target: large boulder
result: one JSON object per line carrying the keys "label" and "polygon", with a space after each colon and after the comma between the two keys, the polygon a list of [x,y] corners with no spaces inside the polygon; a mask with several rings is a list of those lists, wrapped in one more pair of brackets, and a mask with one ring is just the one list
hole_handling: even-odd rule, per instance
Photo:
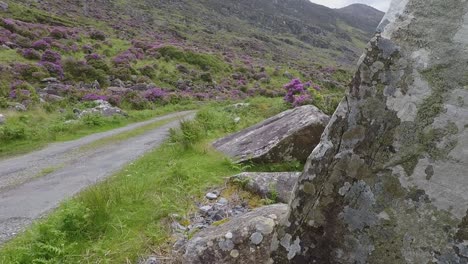
{"label": "large boulder", "polygon": [[468,263],[468,97],[467,80],[468,44],[468,1],[442,0],[394,0],[380,27],[381,32],[375,35],[361,59],[346,99],[342,101],[324,132],[320,144],[314,149],[296,186],[290,205],[288,220],[277,229],[278,240],[273,241],[272,261],[279,263]]}
{"label": "large boulder", "polygon": [[274,172],[270,173],[266,172],[245,172],[231,177],[230,182],[241,185],[246,190],[256,194],[263,198],[271,199],[278,202],[287,203],[289,202],[293,189],[301,173],[299,172]]}
{"label": "large boulder", "polygon": [[277,204],[259,208],[243,215],[233,218],[228,222],[218,226],[213,226],[203,230],[196,234],[187,244],[183,256],[175,263],[192,264],[206,264],[210,263],[223,264],[238,264],[251,263],[264,264],[268,263],[271,242],[273,238],[273,230],[280,220],[285,218],[288,207],[284,204]]}
{"label": "large boulder", "polygon": [[306,105],[279,114],[249,128],[216,141],[213,145],[216,149],[233,158],[234,161],[239,162],[253,161],[259,163],[274,163],[291,161],[295,160],[304,162],[317,144],[323,131],[330,118],[313,105]]}

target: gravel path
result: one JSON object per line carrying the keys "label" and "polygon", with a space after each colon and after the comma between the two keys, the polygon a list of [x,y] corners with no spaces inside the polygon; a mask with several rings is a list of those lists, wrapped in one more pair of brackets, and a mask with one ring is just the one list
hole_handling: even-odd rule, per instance
{"label": "gravel path", "polygon": [[155,122],[179,117],[183,119],[193,118],[194,111],[184,111],[163,116],[144,122],[132,124],[125,127],[101,133],[95,134],[73,141],[52,144],[41,150],[22,156],[0,161],[0,243],[4,242],[14,236],[27,225],[56,207],[61,201],[74,195],[84,188],[94,184],[117,171],[146,152],[158,146],[167,138],[169,129],[179,126],[179,120],[175,120],[141,135],[119,142],[98,147],[94,149],[79,150],[79,148],[93,142]]}

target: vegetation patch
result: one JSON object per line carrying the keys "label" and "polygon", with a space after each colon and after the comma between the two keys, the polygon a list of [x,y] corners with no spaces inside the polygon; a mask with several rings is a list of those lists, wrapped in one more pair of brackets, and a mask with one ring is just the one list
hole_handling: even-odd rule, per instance
{"label": "vegetation patch", "polygon": [[[84,191],[75,198],[65,202],[52,214],[0,249],[0,263],[122,263],[128,261],[135,262],[138,257],[150,253],[160,253],[168,248],[170,237],[166,219],[170,214],[177,213],[181,215],[187,214],[193,207],[193,201],[202,197],[205,189],[221,184],[227,176],[241,172],[240,168],[212,149],[210,144],[213,139],[229,132],[244,128],[283,110],[285,106],[281,100],[263,99],[253,99],[248,107],[234,108],[221,104],[214,104],[202,108],[193,125],[182,127],[182,137],[171,137],[171,141],[128,166],[103,182]],[[242,120],[232,126],[229,122],[237,116]],[[195,132],[200,126],[208,130]],[[187,136],[200,133],[198,137]]]}

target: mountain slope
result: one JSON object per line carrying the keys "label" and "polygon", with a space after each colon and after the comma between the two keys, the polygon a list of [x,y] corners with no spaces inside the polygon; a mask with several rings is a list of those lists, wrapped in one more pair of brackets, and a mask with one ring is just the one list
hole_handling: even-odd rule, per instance
{"label": "mountain slope", "polygon": [[287,62],[302,61],[298,64],[325,63],[337,62],[349,65],[353,63],[362,51],[362,46],[373,32],[384,13],[364,5],[354,5],[341,9],[332,9],[303,0],[232,0],[228,1],[208,0],[158,0],[112,1],[106,0],[82,1],[70,0],[58,1],[54,0],[40,1],[37,5],[31,0],[20,0],[60,16],[89,17],[112,26],[122,36],[132,37],[144,35],[151,36],[153,32],[163,32],[204,46],[217,47],[222,46],[263,58],[267,55],[276,61]]}

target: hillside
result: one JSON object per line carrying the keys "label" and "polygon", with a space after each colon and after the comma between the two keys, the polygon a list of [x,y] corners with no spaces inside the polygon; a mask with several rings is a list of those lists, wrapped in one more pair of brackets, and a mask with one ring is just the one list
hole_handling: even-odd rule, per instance
{"label": "hillside", "polygon": [[[343,88],[349,80],[349,69],[353,65],[383,13],[364,5],[355,5],[337,10],[314,4],[306,0],[273,1],[269,0],[237,0],[228,1],[206,0],[199,1],[187,0],[150,0],[120,1],[100,0],[88,1],[69,0],[57,1],[9,0],[2,2],[0,28],[0,64],[2,68],[0,86],[0,107],[11,107],[13,102],[20,103],[27,107],[41,100],[53,102],[65,99],[72,102],[78,102],[89,99],[104,98],[113,104],[124,108],[141,109],[154,107],[154,102],[171,103],[187,100],[237,99],[258,95],[273,97],[284,95],[282,86],[294,77],[307,81],[311,81],[325,92],[334,93]],[[107,90],[109,86],[123,89]]]}

